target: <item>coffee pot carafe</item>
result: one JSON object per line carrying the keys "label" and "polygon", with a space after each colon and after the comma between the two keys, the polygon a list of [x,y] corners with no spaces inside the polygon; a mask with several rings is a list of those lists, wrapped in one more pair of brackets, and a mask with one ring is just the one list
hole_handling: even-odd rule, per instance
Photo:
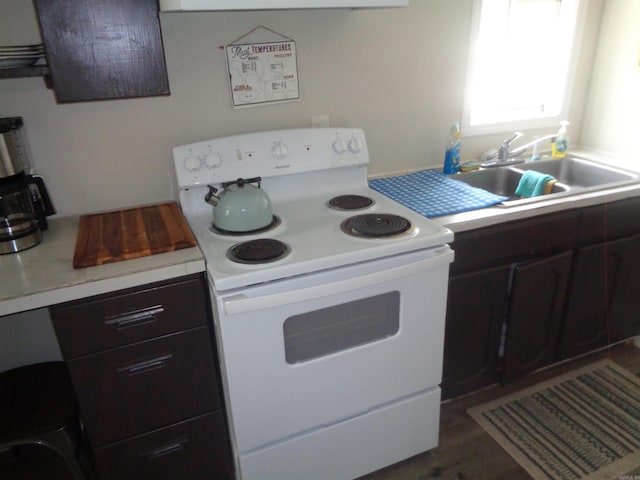
{"label": "coffee pot carafe", "polygon": [[23,121],[21,117],[0,118],[0,254],[13,253],[35,246],[42,240],[42,231],[48,228],[46,217],[56,213],[42,178],[30,172],[30,164],[27,146],[23,134]]}

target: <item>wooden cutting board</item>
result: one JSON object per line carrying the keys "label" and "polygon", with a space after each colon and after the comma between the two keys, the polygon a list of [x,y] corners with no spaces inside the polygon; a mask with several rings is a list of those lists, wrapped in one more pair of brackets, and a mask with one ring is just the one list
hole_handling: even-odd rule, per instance
{"label": "wooden cutting board", "polygon": [[73,268],[81,268],[99,265],[197,246],[196,242],[184,217],[175,202],[103,213],[81,215],[74,255]]}

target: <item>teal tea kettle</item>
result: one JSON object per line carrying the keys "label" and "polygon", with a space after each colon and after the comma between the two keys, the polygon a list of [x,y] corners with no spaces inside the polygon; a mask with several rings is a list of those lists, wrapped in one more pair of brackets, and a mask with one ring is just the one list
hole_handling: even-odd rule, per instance
{"label": "teal tea kettle", "polygon": [[[220,194],[215,187],[208,185],[209,191],[205,197],[205,201],[213,206],[213,226],[220,230],[236,233],[244,233],[264,228],[272,223],[273,217],[271,201],[265,191],[260,187],[261,177],[247,179],[239,178],[234,181],[222,183],[223,190]],[[257,186],[251,185],[257,182]]]}

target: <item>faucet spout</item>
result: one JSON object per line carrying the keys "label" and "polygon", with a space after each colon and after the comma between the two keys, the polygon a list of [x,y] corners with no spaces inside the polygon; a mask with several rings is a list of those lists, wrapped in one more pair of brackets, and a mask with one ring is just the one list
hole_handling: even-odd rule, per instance
{"label": "faucet spout", "polygon": [[511,138],[503,141],[500,146],[498,156],[499,160],[505,162],[508,160],[510,152],[510,146],[514,141],[523,136],[522,132],[517,131]]}
{"label": "faucet spout", "polygon": [[542,143],[546,141],[551,141],[557,134],[550,134],[540,137],[536,138],[526,144],[525,144],[514,149],[510,152],[510,155],[515,156],[519,155],[525,152],[531,147],[538,144]]}

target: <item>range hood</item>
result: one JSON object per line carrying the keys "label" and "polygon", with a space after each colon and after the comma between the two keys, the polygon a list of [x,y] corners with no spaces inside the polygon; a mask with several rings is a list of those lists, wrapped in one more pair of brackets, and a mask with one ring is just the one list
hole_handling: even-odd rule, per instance
{"label": "range hood", "polygon": [[404,7],[408,6],[410,0],[160,0],[160,11],[165,12],[198,11],[256,10],[299,9],[338,8],[371,8]]}

